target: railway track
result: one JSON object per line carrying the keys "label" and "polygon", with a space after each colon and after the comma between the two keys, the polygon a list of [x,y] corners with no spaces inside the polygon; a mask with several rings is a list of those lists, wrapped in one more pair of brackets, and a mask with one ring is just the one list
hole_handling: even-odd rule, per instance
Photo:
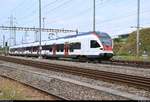
{"label": "railway track", "polygon": [[[66,61],[75,62],[86,63],[84,62],[93,63],[106,64],[110,65],[114,65],[121,66],[119,65],[124,66],[126,66],[136,68],[143,68],[147,69],[150,68],[150,62],[146,61],[148,62],[142,61],[131,61],[121,60],[117,60],[113,59],[108,61],[109,60],[105,61],[91,60],[81,61],[77,59],[71,59],[69,58],[65,59],[67,58],[55,59],[51,58],[51,60],[55,60]],[[31,57],[29,58],[38,59],[35,57]]]}
{"label": "railway track", "polygon": [[[115,65],[121,65],[134,67],[139,68],[150,68],[150,62],[138,61],[132,61],[118,60],[113,60],[109,63]],[[106,62],[101,62],[104,63],[108,63]]]}
{"label": "railway track", "polygon": [[[94,61],[87,61],[90,63],[99,63],[103,64],[116,65],[120,66],[121,65],[130,67],[139,68],[150,68],[150,62],[138,61],[131,61],[119,60],[115,60],[113,59],[109,61],[100,61],[102,62]],[[78,60],[64,59],[58,59],[61,60],[65,61],[78,62],[82,62]]]}
{"label": "railway track", "polygon": [[19,64],[21,64],[34,67],[43,69],[55,71],[60,72],[64,72],[70,74],[81,76],[94,79],[99,80],[105,80],[115,82],[124,83],[129,85],[136,86],[140,88],[143,88],[147,90],[150,90],[150,78],[148,78],[142,77],[129,75],[117,73],[103,71],[99,71],[95,70],[87,69],[77,67],[69,66],[62,65],[52,64],[44,62],[29,60],[15,58],[9,57],[0,56],[0,60],[7,61],[7,62],[11,62]]}
{"label": "railway track", "polygon": [[[85,63],[85,62],[92,63],[107,64],[112,65],[116,65],[121,66],[119,65],[124,66],[126,66],[136,68],[143,68],[147,69],[150,68],[150,62],[146,61],[148,62],[142,61],[131,61],[121,60],[117,60],[113,59],[108,61],[109,60],[105,61],[100,61],[94,60],[80,61],[77,59],[72,59],[60,58],[62,59],[58,59],[57,60],[64,61],[76,62]],[[50,59],[52,60],[56,60],[56,59]]]}

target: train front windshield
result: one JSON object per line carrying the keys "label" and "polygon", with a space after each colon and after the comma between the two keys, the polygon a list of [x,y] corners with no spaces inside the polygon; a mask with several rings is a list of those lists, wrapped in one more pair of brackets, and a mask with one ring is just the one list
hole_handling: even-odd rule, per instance
{"label": "train front windshield", "polygon": [[112,40],[110,36],[106,33],[98,33],[100,40],[101,41],[103,45],[108,46],[112,46]]}

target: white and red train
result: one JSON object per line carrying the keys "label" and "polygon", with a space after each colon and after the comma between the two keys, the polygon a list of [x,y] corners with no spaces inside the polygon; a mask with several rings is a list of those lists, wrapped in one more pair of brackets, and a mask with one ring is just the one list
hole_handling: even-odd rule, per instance
{"label": "white and red train", "polygon": [[[113,57],[113,46],[111,37],[106,33],[102,32],[88,32],[86,33],[82,33],[75,35],[54,39],[47,41],[42,41],[41,46],[42,44],[42,49],[41,53],[43,57],[53,57],[58,58],[63,57],[76,58],[80,58],[97,59],[101,60],[105,59],[109,59]],[[26,44],[18,45],[11,47],[10,46],[9,53],[10,55],[21,56],[38,56],[39,54],[39,42],[34,42],[36,43],[32,43]]]}

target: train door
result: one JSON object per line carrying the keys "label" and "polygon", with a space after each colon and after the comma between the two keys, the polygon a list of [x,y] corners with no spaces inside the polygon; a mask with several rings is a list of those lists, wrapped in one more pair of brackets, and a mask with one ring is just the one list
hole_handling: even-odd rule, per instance
{"label": "train door", "polygon": [[69,55],[69,44],[67,43],[65,43],[64,48],[64,55],[67,56]]}
{"label": "train door", "polygon": [[57,48],[56,50],[56,44],[53,44],[52,53],[53,51],[53,56],[56,56],[56,52]]}

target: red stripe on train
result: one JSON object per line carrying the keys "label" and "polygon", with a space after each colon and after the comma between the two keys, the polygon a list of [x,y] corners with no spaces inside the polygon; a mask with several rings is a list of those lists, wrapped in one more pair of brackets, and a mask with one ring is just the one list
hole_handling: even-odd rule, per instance
{"label": "red stripe on train", "polygon": [[114,49],[110,46],[103,45],[105,51],[112,51]]}

